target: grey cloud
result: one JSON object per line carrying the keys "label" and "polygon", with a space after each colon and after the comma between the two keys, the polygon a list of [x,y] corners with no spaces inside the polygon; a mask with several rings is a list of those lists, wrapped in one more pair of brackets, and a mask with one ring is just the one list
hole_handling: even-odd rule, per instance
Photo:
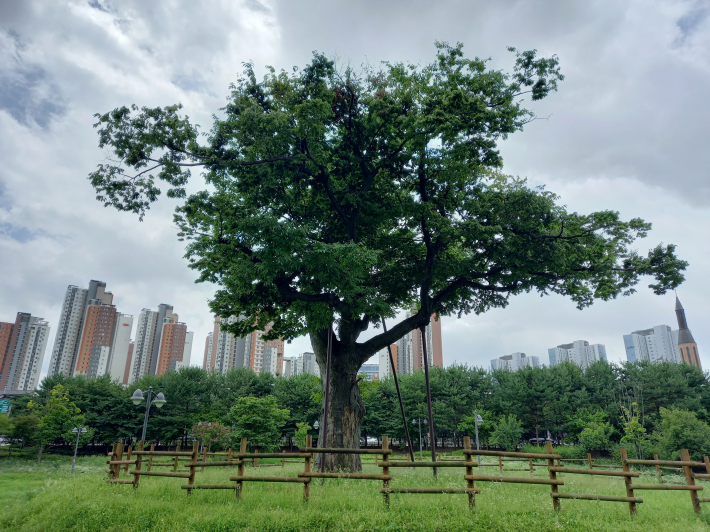
{"label": "grey cloud", "polygon": [[217,96],[210,86],[209,82],[197,71],[193,69],[190,73],[177,73],[171,80],[172,83],[186,92],[204,93],[213,97]]}
{"label": "grey cloud", "polygon": [[258,0],[246,0],[244,3],[245,7],[252,11],[265,14],[270,14],[272,11]]}
{"label": "grey cloud", "polygon": [[697,4],[690,9],[691,10],[677,20],[676,25],[680,29],[681,34],[676,41],[677,44],[683,44],[689,36],[691,36],[706,19],[710,13],[710,9],[707,4],[698,2]]}
{"label": "grey cloud", "polygon": [[8,223],[0,223],[0,235],[5,235],[20,243],[26,243],[36,239],[39,233],[31,230],[26,227],[19,226]]}
{"label": "grey cloud", "polygon": [[16,120],[26,126],[37,125],[46,130],[52,120],[61,116],[66,112],[66,108],[59,93],[59,89],[40,65],[24,62],[22,55],[23,46],[15,34],[0,34],[0,56],[8,66],[0,71],[0,108],[6,111]]}
{"label": "grey cloud", "polygon": [[112,11],[108,6],[104,6],[101,1],[97,0],[90,0],[87,2],[89,6],[100,11],[108,13]]}

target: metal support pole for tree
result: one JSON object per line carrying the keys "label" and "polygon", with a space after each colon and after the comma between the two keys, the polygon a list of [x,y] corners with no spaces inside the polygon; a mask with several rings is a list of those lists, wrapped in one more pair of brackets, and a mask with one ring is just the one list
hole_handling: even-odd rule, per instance
{"label": "metal support pole for tree", "polygon": [[79,426],[80,427],[75,427],[72,432],[76,431],[77,433],[77,438],[73,459],[71,473],[72,474],[74,473],[76,460],[80,438],[82,433],[86,433],[87,431],[85,427]]}
{"label": "metal support pole for tree", "polygon": [[[392,351],[390,343],[387,347],[389,356],[389,357],[397,393],[404,426],[410,455],[412,462],[415,461],[413,448],[402,399]],[[384,317],[382,317],[383,332],[387,332],[387,330]]]}
{"label": "metal support pole for tree", "polygon": [[420,452],[420,456],[423,460],[423,450],[422,435],[421,422],[421,418],[418,419],[419,429],[419,440]]}
{"label": "metal support pole for tree", "polygon": [[[436,439],[434,430],[432,404],[431,396],[429,372],[428,357],[426,343],[426,325],[420,326],[421,340],[424,364],[426,388],[428,412],[432,458],[432,462],[436,462]],[[433,466],[433,473],[435,477],[437,474],[437,468]]]}
{"label": "metal support pole for tree", "polygon": [[[328,330],[327,354],[326,375],[326,379],[324,395],[324,402],[323,437],[323,442],[319,441],[318,443],[320,447],[327,447],[327,432],[328,428],[329,406],[330,378],[332,350],[332,337],[333,331],[331,325]],[[325,468],[325,454],[321,453],[321,472],[324,472]]]}

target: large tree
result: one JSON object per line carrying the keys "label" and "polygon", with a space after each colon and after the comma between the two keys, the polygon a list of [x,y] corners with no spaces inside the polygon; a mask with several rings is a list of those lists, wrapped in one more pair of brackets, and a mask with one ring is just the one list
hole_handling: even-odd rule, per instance
{"label": "large tree", "polygon": [[[561,77],[557,57],[538,58],[534,50],[516,54],[512,73],[490,69],[485,60],[464,58],[462,46],[439,45],[435,62],[425,66],[396,63],[342,69],[319,53],[306,68],[288,73],[271,69],[258,81],[251,63],[233,87],[227,102],[204,137],[180,110],[180,104],[161,108],[122,107],[98,116],[99,145],[110,150],[109,160],[89,176],[101,203],[142,216],[165,188],[169,197],[185,198],[175,216],[180,238],[188,241],[186,256],[201,280],[220,286],[210,306],[217,315],[243,315],[245,319],[227,327],[239,336],[273,321],[270,337],[294,338],[308,333],[324,375],[329,325],[337,325],[332,357],[331,392],[327,442],[329,446],[358,447],[363,409],[357,382],[358,368],[373,354],[438,315],[478,313],[507,304],[511,296],[533,290],[570,296],[580,307],[630,293],[643,274],[656,278],[650,287],[659,295],[680,283],[685,263],[675,258],[673,245],[655,247],[644,257],[631,248],[634,239],[645,236],[651,225],[639,219],[623,221],[616,212],[604,211],[587,215],[567,212],[552,193],[504,176],[497,142],[535,120],[534,113],[522,105],[523,99],[540,100],[556,89]],[[401,308],[413,311],[389,329],[358,343],[361,334],[385,318],[395,318]],[[186,188],[191,168],[201,168],[208,188],[187,197]],[[359,457],[328,456],[329,468],[359,469]]]}

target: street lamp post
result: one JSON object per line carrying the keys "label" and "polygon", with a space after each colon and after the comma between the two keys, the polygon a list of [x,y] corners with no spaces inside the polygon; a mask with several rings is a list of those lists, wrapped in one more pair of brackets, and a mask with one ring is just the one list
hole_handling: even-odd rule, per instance
{"label": "street lamp post", "polygon": [[[477,413],[477,410],[474,410],[475,427],[476,445],[477,450],[480,450],[479,442],[478,429],[478,423],[483,421],[482,417]],[[478,454],[477,459],[479,465],[480,467],[480,454],[479,456]]]}
{"label": "street lamp post", "polygon": [[87,428],[80,426],[72,429],[72,433],[76,433],[77,437],[74,454],[71,472],[72,475],[74,472],[79,443],[81,435],[87,432]]}
{"label": "street lamp post", "polygon": [[422,435],[421,426],[421,419],[414,419],[412,420],[413,424],[418,422],[419,426],[419,437],[420,457],[423,459]]}
{"label": "street lamp post", "polygon": [[[145,415],[141,441],[145,441],[146,437],[148,418],[151,405],[155,404],[157,408],[161,408],[167,402],[162,392],[160,392],[152,399],[153,390],[151,385],[147,392]],[[131,398],[132,402],[137,406],[144,400],[143,390],[136,389]]]}

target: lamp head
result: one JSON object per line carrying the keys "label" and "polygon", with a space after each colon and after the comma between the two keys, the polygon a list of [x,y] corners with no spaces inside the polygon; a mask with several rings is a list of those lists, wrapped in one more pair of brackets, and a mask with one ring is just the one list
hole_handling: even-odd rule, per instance
{"label": "lamp head", "polygon": [[167,402],[162,392],[161,392],[157,394],[157,396],[152,400],[152,404],[154,404],[158,408],[162,408],[163,405]]}
{"label": "lamp head", "polygon": [[131,398],[131,399],[134,404],[135,405],[139,405],[144,399],[143,393],[140,389],[136,389],[133,394]]}
{"label": "lamp head", "polygon": [[320,425],[321,424],[317,421],[315,421],[313,427],[317,430],[319,429]]}

